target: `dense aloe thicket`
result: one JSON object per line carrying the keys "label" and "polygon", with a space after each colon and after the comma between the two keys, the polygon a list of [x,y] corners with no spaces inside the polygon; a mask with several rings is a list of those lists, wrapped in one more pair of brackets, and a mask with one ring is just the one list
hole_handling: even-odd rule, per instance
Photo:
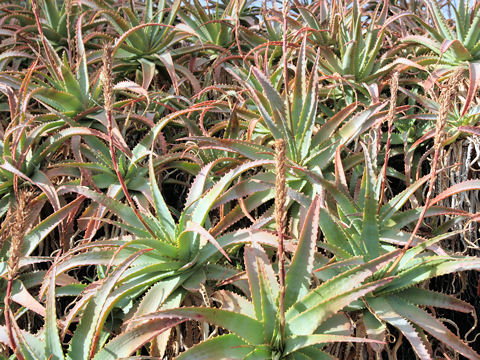
{"label": "dense aloe thicket", "polygon": [[480,1],[407,0],[295,0],[291,1],[213,0],[0,0],[0,357],[6,359],[98,360],[117,359],[480,359],[478,312],[480,258],[477,223],[480,219]]}

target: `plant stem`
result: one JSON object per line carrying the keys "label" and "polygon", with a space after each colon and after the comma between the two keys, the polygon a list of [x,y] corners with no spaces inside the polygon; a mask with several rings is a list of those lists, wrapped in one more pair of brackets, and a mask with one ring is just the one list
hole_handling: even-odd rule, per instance
{"label": "plant stem", "polygon": [[379,213],[383,202],[385,189],[385,184],[387,175],[387,171],[388,161],[390,156],[390,152],[391,136],[393,128],[393,124],[395,117],[395,111],[397,99],[398,87],[399,73],[395,72],[392,77],[390,84],[390,88],[391,94],[389,111],[387,116],[388,126],[387,140],[385,150],[385,159],[382,171],[381,185],[380,196],[377,213]]}
{"label": "plant stem", "polygon": [[[290,128],[290,129],[294,129],[292,116],[291,115],[291,107],[289,91],[288,61],[287,53],[288,49],[287,42],[287,37],[288,23],[287,23],[289,8],[289,1],[285,0],[283,2],[283,37],[282,41],[283,63],[284,84],[285,106],[286,111],[285,112],[286,120]],[[295,143],[295,138],[296,137],[292,136],[289,142],[289,152],[292,159],[296,159],[295,145],[291,146]]]}
{"label": "plant stem", "polygon": [[7,272],[7,287],[4,300],[5,308],[4,316],[7,335],[13,351],[19,360],[23,360],[24,358],[18,349],[12,330],[15,319],[10,307],[12,290],[13,283],[17,275],[19,267],[19,263],[22,253],[21,251],[26,230],[25,220],[28,216],[27,208],[30,197],[30,193],[23,191],[15,193],[16,205],[11,217],[5,221],[11,222],[10,227],[10,253],[7,262],[8,269]]}
{"label": "plant stem", "polygon": [[286,179],[285,175],[286,159],[286,149],[285,142],[282,138],[275,141],[276,178],[275,191],[275,219],[277,228],[278,244],[279,281],[280,283],[279,309],[280,319],[280,333],[283,341],[285,334],[285,289],[285,266],[284,243],[284,239],[286,220],[285,201],[286,203]]}
{"label": "plant stem", "polygon": [[121,186],[127,201],[137,217],[151,235],[156,238],[155,234],[142,217],[128,191],[128,189],[122,176],[119,170],[114,146],[113,145],[113,102],[114,104],[112,67],[113,60],[113,48],[111,44],[107,44],[104,49],[103,64],[104,97],[106,114],[108,126],[109,146],[110,153],[114,170]]}

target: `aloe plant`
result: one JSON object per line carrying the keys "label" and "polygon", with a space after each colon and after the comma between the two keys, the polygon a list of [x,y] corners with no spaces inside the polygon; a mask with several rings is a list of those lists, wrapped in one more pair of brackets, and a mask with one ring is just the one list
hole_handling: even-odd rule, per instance
{"label": "aloe plant", "polygon": [[414,43],[427,49],[433,53],[433,55],[419,56],[416,63],[435,66],[439,72],[439,77],[443,77],[444,70],[459,66],[468,67],[470,84],[467,96],[467,100],[461,114],[462,118],[470,110],[469,106],[479,86],[480,80],[479,69],[480,71],[480,32],[479,28],[480,22],[480,9],[477,3],[471,5],[468,1],[460,0],[457,5],[449,4],[453,8],[455,23],[453,28],[448,24],[437,0],[427,0],[427,4],[433,22],[433,26],[429,25],[420,17],[413,15],[415,19],[421,26],[429,36],[417,35],[407,35],[400,40],[406,43]]}
{"label": "aloe plant", "polygon": [[53,359],[112,359],[112,352],[121,357],[128,356],[147,341],[182,322],[178,319],[163,321],[155,321],[144,324],[122,333],[115,337],[109,343],[105,344],[105,332],[102,328],[105,322],[108,308],[108,297],[119,278],[138,257],[147,250],[141,250],[125,259],[103,284],[97,288],[95,296],[88,302],[80,323],[73,335],[68,351],[65,353],[58,331],[55,298],[55,266],[52,267],[48,281],[48,286],[45,315],[45,326],[37,335],[22,331],[14,324],[16,346],[22,357],[27,360],[48,358]]}
{"label": "aloe plant", "polygon": [[[251,130],[250,140],[222,139],[214,137],[198,136],[190,139],[197,141],[201,149],[216,149],[237,154],[244,158],[256,160],[273,158],[273,151],[267,144],[273,140],[284,139],[287,145],[287,158],[294,170],[288,174],[287,179],[291,192],[300,193],[296,198],[301,198],[302,194],[311,197],[312,189],[301,169],[307,169],[317,172],[329,172],[333,170],[332,161],[337,151],[367,130],[376,122],[386,115],[382,110],[386,103],[376,103],[354,115],[359,103],[352,104],[336,113],[328,114],[326,119],[321,119],[318,92],[318,63],[314,62],[312,72],[308,76],[307,37],[305,37],[300,48],[296,69],[296,75],[288,95],[280,94],[278,90],[283,79],[279,68],[268,78],[266,73],[255,67],[248,73],[245,69],[229,67],[229,71],[249,90],[249,102],[246,107],[256,111],[256,115],[248,114],[252,121],[259,116],[262,121],[252,123],[256,125]],[[251,184],[245,185],[246,181],[238,186],[243,196],[252,196],[245,200],[246,209],[250,211],[258,206],[258,199],[265,200],[275,195],[270,191],[274,181],[272,173],[267,174],[259,174],[250,178]],[[236,219],[244,213],[238,207],[230,217]],[[362,160],[358,155],[352,155],[349,160],[352,164]],[[271,210],[264,217],[271,215]]]}
{"label": "aloe plant", "polygon": [[[153,0],[148,0],[143,7],[141,6],[135,7],[132,2],[129,7],[121,7],[120,9],[125,15],[125,19],[118,14],[118,9],[108,8],[102,10],[102,13],[109,19],[111,24],[118,33],[120,37],[117,45],[120,48],[115,52],[118,58],[127,60],[138,59],[142,61],[146,60],[161,59],[163,55],[157,57],[153,56],[158,53],[164,53],[166,49],[180,40],[179,35],[176,31],[172,31],[172,25],[175,20],[181,2],[177,0],[170,4],[163,0],[159,1],[155,4]],[[171,5],[170,9],[167,5]],[[166,15],[168,10],[168,18]]]}
{"label": "aloe plant", "polygon": [[[473,98],[468,98],[467,97],[464,102],[455,103],[450,109],[447,116],[447,122],[445,131],[448,138],[448,142],[453,142],[463,133],[462,129],[466,130],[475,127],[478,123],[479,119],[480,107],[475,103],[472,104]],[[405,117],[405,119],[428,120],[436,120],[441,107],[439,101],[413,92],[406,89],[400,88],[401,91],[421,105],[427,112],[409,115]],[[433,128],[430,126],[425,128],[423,135],[426,135],[432,132]]]}
{"label": "aloe plant", "polygon": [[367,30],[362,29],[362,12],[360,7],[358,1],[354,1],[351,10],[351,15],[347,21],[341,21],[337,32],[338,40],[334,43],[338,44],[338,55],[326,48],[322,55],[326,60],[320,62],[320,66],[326,70],[331,74],[338,73],[347,79],[351,76],[355,80],[353,84],[361,83],[365,82],[368,83],[373,79],[377,79],[395,66],[395,64],[390,57],[395,53],[391,51],[380,56],[381,45],[387,29],[388,21],[387,23],[388,2],[384,3],[382,10],[375,12]]}
{"label": "aloe plant", "polygon": [[[416,287],[420,283],[433,277],[454,272],[476,269],[480,266],[479,259],[475,257],[447,255],[436,243],[456,233],[446,233],[429,239],[413,235],[415,246],[409,249],[405,248],[405,255],[397,260],[393,266],[388,266],[373,275],[372,279],[381,279],[386,276],[393,277],[392,281],[366,295],[363,301],[356,303],[350,310],[362,312],[367,333],[371,338],[384,339],[386,330],[386,324],[396,327],[409,341],[417,355],[422,359],[431,359],[432,355],[425,340],[425,331],[469,359],[478,359],[479,355],[463,342],[437,319],[417,306],[438,306],[468,313],[473,309],[470,305],[447,295]],[[424,177],[393,198],[385,204],[378,204],[379,193],[378,179],[374,174],[371,161],[367,157],[358,203],[354,202],[347,193],[325,180],[316,179],[336,199],[337,209],[324,208],[320,217],[320,225],[326,241],[325,248],[334,253],[338,263],[322,269],[318,275],[324,280],[329,279],[332,273],[328,271],[329,267],[333,270],[344,263],[347,267],[350,261],[358,257],[364,261],[369,261],[393,250],[395,245],[407,245],[412,234],[402,229],[417,220],[423,208],[399,211],[416,189],[426,182],[429,176]],[[467,190],[479,184],[467,182],[464,186],[457,186],[455,190],[450,189],[433,200],[425,216],[435,216],[446,214],[469,216],[467,213],[446,208],[434,207],[439,199],[450,195],[457,191]],[[375,351],[382,351],[381,347],[374,346]]]}
{"label": "aloe plant", "polygon": [[349,336],[348,319],[339,311],[356,299],[389,282],[388,278],[362,284],[371,275],[394,258],[398,251],[388,254],[356,267],[317,287],[310,289],[318,227],[320,204],[318,195],[313,201],[305,217],[296,251],[286,275],[285,292],[285,334],[280,329],[279,290],[280,286],[265,251],[257,245],[246,247],[244,258],[249,287],[250,300],[230,291],[221,290],[216,296],[224,300],[224,309],[206,308],[182,308],[160,311],[131,319],[132,323],[139,324],[157,319],[177,318],[205,321],[228,330],[230,334],[214,337],[182,353],[177,359],[207,359],[227,357],[233,359],[302,359],[306,357],[313,357],[319,359],[332,358],[321,349],[326,344],[334,342],[367,342],[374,341]]}
{"label": "aloe plant", "polygon": [[165,69],[170,77],[172,87],[178,95],[179,79],[183,76],[188,79],[196,92],[200,91],[198,81],[188,68],[176,60],[181,57],[197,52],[202,47],[179,47],[182,41],[189,36],[175,28],[174,24],[181,4],[181,0],[175,0],[170,4],[164,0],[156,2],[149,0],[142,6],[134,6],[132,2],[129,7],[121,7],[125,17],[122,17],[116,9],[106,7],[100,11],[109,21],[119,36],[115,43],[114,55],[117,62],[117,68],[123,71],[134,71],[141,65],[141,79],[136,79],[146,89],[156,73],[156,66],[160,66]]}
{"label": "aloe plant", "polygon": [[[41,14],[33,14],[37,16],[43,15],[41,26],[44,36],[53,44],[57,47],[64,47],[69,48],[73,43],[72,41],[76,33],[75,26],[79,16],[84,9],[81,5],[71,1],[58,2],[57,0],[39,0],[35,2],[41,11]],[[104,20],[96,20],[82,26],[82,31],[86,31],[97,28],[103,24]],[[27,26],[22,28],[22,32],[34,32],[39,29],[34,26]],[[93,4],[97,5],[101,2],[93,0]]]}
{"label": "aloe plant", "polygon": [[37,79],[33,79],[31,86],[33,89],[32,96],[53,109],[59,113],[69,117],[73,117],[82,113],[96,106],[100,97],[101,85],[99,79],[91,85],[87,65],[87,56],[83,41],[80,25],[81,18],[77,21],[76,43],[79,66],[74,73],[65,56],[61,59],[54,50],[48,40],[44,40],[46,56],[45,64],[49,70],[50,76],[43,76]]}
{"label": "aloe plant", "polygon": [[178,13],[183,22],[178,28],[187,33],[195,36],[203,43],[208,43],[224,47],[228,47],[234,40],[233,33],[234,21],[245,6],[247,0],[236,0],[231,2],[225,7],[221,7],[216,4],[211,4],[206,8],[197,0],[193,0],[193,5],[189,2],[185,2],[184,8]]}
{"label": "aloe plant", "polygon": [[[188,196],[184,211],[179,214],[177,223],[164,201],[157,184],[152,159],[150,159],[149,171],[151,192],[156,215],[149,213],[147,208],[138,212],[116,200],[82,186],[66,185],[59,188],[59,194],[74,192],[92,199],[117,216],[118,220],[109,220],[124,231],[133,235],[99,240],[73,249],[61,258],[57,267],[57,275],[76,267],[86,265],[116,266],[133,253],[140,250],[150,249],[151,251],[142,254],[135,262],[116,282],[117,289],[109,295],[109,309],[116,305],[124,306],[145,294],[138,304],[137,315],[153,311],[165,306],[179,306],[188,291],[200,291],[207,281],[221,278],[227,274],[233,275],[237,272],[234,268],[214,263],[220,253],[229,260],[228,255],[223,248],[231,245],[252,242],[275,244],[271,234],[260,230],[240,230],[215,238],[206,230],[211,226],[209,212],[216,200],[239,174],[268,162],[253,162],[241,166],[231,171],[214,184],[209,183],[207,175],[212,166],[207,166],[197,177]],[[83,306],[77,306],[69,316],[71,322]],[[89,300],[93,293],[86,292],[79,304],[83,304]]]}
{"label": "aloe plant", "polygon": [[433,26],[426,23],[424,19],[414,15],[415,20],[419,23],[429,36],[409,35],[401,39],[403,42],[416,43],[429,49],[435,54],[434,57],[424,58],[424,62],[434,63],[438,61],[447,65],[454,66],[468,62],[474,62],[479,59],[480,53],[480,33],[479,29],[480,19],[480,11],[477,4],[471,5],[468,1],[462,0],[458,1],[457,5],[450,4],[454,11],[454,28],[450,27],[440,6],[436,0],[428,0],[426,3],[428,7],[430,15],[433,21]]}

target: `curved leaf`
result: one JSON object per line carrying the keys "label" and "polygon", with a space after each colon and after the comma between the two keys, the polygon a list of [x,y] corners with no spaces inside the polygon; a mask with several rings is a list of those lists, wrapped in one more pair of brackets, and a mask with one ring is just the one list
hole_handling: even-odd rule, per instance
{"label": "curved leaf", "polygon": [[420,309],[397,297],[389,296],[387,300],[393,310],[402,316],[408,319],[413,323],[425,330],[442,342],[456,351],[469,359],[473,359],[477,360],[480,359],[480,355],[478,354],[462,341],[455,335],[444,325],[438,320],[423,310]]}
{"label": "curved leaf", "polygon": [[234,360],[243,360],[252,351],[252,347],[248,346],[247,343],[234,334],[223,335],[218,336],[203,342],[180,354],[176,359],[179,360],[206,360],[227,358]]}
{"label": "curved leaf", "polygon": [[244,315],[232,312],[214,308],[195,308],[183,307],[183,308],[163,310],[134,319],[131,321],[144,321],[176,317],[180,319],[189,319],[199,321],[204,321],[227,329],[252,345],[260,345],[264,343],[264,333],[262,324],[258,321],[254,319]]}
{"label": "curved leaf", "polygon": [[318,231],[318,225],[320,214],[320,197],[317,195],[312,202],[305,218],[299,238],[299,242],[290,266],[286,275],[285,304],[285,308],[287,309],[307,294],[310,287],[311,277],[313,269],[314,257]]}
{"label": "curved leaf", "polygon": [[173,318],[174,319],[156,319],[146,322],[128,330],[119,335],[112,340],[93,357],[94,360],[115,360],[126,357],[130,355],[143,345],[165,331],[180,324],[186,320]]}

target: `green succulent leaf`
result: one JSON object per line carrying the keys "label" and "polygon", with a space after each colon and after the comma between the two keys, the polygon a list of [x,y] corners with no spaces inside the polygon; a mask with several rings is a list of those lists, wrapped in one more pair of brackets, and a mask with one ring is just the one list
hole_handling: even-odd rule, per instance
{"label": "green succulent leaf", "polygon": [[286,275],[285,308],[287,309],[307,294],[310,287],[311,278],[314,262],[314,255],[318,231],[318,225],[320,214],[320,197],[317,195],[312,202],[304,221],[302,229],[299,238],[299,243],[291,264]]}
{"label": "green succulent leaf", "polygon": [[[337,292],[337,295],[325,301],[319,303],[295,316],[290,316],[287,323],[287,333],[293,335],[311,335],[322,323],[355,300],[373,291],[377,288],[387,283],[393,279],[391,278],[386,278],[357,287],[352,290],[343,293]],[[351,282],[350,287],[354,286]],[[321,291],[320,289],[313,291]]]}
{"label": "green succulent leaf", "polygon": [[337,335],[315,334],[310,335],[296,336],[286,339],[285,346],[284,355],[288,355],[302,349],[312,347],[312,345],[316,345],[332,343],[339,342],[351,342],[374,343],[379,341],[355,337]]}
{"label": "green succulent leaf", "polygon": [[199,321],[205,321],[227,329],[251,345],[262,345],[265,341],[262,323],[254,319],[244,315],[232,312],[214,308],[195,308],[183,307],[183,308],[164,310],[160,311],[135,319],[137,321],[145,321],[159,319],[171,318],[176,317],[180,319],[189,319]]}
{"label": "green succulent leaf", "polygon": [[47,300],[46,315],[44,333],[45,331],[45,353],[50,355],[52,360],[63,360],[64,356],[62,346],[57,330],[57,322],[55,298],[55,266],[51,270],[48,292],[47,293]]}
{"label": "green succulent leaf", "polygon": [[377,316],[382,320],[392,325],[401,331],[411,344],[416,354],[422,359],[432,359],[431,355],[424,341],[410,321],[409,321],[397,313],[386,299],[382,297],[373,297],[367,299],[367,302],[376,316]]}
{"label": "green succulent leaf", "polygon": [[480,359],[480,355],[479,355],[455,335],[444,325],[440,321],[421,309],[397,297],[391,296],[386,301],[389,303],[393,310],[403,317],[420,327],[444,343],[469,359]]}
{"label": "green succulent leaf", "polygon": [[172,217],[170,212],[164,200],[157,183],[153,163],[152,157],[150,157],[149,166],[150,187],[152,192],[156,211],[157,217],[160,221],[162,228],[164,228],[169,236],[168,240],[172,240],[175,236],[175,222]]}
{"label": "green succulent leaf", "polygon": [[172,319],[158,319],[146,322],[127,330],[114,338],[93,357],[94,360],[115,360],[128,357],[144,344],[169,329],[178,325],[184,321],[184,320],[174,318]]}
{"label": "green succulent leaf", "polygon": [[365,263],[343,272],[339,275],[322,284],[315,289],[310,291],[306,296],[292,306],[286,313],[286,317],[287,321],[322,303],[334,298],[340,294],[346,294],[353,289],[358,286],[367,278],[383,267],[399,255],[401,250],[396,250]]}
{"label": "green succulent leaf", "polygon": [[104,311],[105,304],[109,295],[117,283],[121,276],[136,259],[149,249],[139,251],[131,256],[114,271],[98,289],[95,297],[92,298],[85,309],[80,322],[72,338],[69,349],[67,359],[76,360],[85,359],[93,356],[98,339],[99,333],[107,315]]}
{"label": "green succulent leaf", "polygon": [[199,344],[184,352],[177,357],[177,360],[209,360],[213,358],[226,358],[242,360],[252,351],[252,347],[239,337],[233,334],[228,334],[215,337]]}

